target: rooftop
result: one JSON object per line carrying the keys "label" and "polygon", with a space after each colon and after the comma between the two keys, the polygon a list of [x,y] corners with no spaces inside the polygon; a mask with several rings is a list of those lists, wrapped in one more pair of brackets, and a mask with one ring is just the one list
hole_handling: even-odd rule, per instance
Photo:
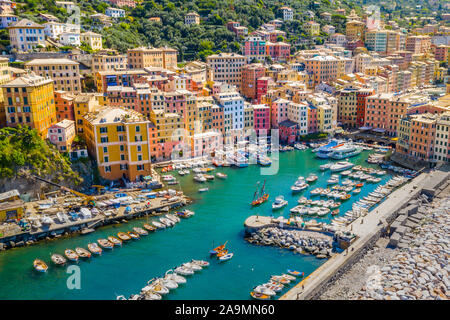
{"label": "rooftop", "polygon": [[79,65],[79,63],[69,59],[63,58],[59,58],[61,59],[34,59],[24,64],[27,66],[31,66],[48,65]]}

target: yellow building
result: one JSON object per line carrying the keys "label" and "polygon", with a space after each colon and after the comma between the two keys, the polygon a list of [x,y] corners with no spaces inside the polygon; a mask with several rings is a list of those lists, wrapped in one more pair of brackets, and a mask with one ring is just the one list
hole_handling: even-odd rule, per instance
{"label": "yellow building", "polygon": [[57,122],[56,115],[56,110],[54,100],[53,80],[32,74],[27,74],[2,85],[6,115],[6,122],[7,126],[14,127],[18,125],[25,125],[37,130],[41,137],[47,138],[48,128]]}
{"label": "yellow building", "polygon": [[320,34],[320,24],[313,21],[307,21],[309,22],[305,23],[304,28],[308,35],[309,34],[311,36],[316,36]]}
{"label": "yellow building", "polygon": [[89,31],[88,32],[82,33],[80,36],[80,41],[85,43],[89,45],[90,46],[92,50],[101,50],[102,48],[102,37],[100,34]]}
{"label": "yellow building", "polygon": [[149,67],[153,67],[169,69],[173,69],[177,68],[177,50],[170,48],[166,47],[156,48],[152,48],[138,47],[140,48],[128,49],[127,54],[128,65],[130,69],[143,69]]}
{"label": "yellow building", "polygon": [[364,39],[364,31],[366,26],[363,22],[356,20],[351,20],[346,23],[346,36],[349,41],[362,40]]}
{"label": "yellow building", "polygon": [[124,177],[131,181],[139,180],[146,176],[151,175],[151,163],[149,130],[150,122],[143,116],[139,113],[132,110],[115,107],[109,107],[103,106],[95,112],[88,113],[84,117],[84,134],[90,155],[96,159],[100,175],[104,178],[110,180],[116,180]]}
{"label": "yellow building", "polygon": [[[9,72],[8,63],[9,59],[7,58],[0,57],[0,86],[10,81],[11,77]],[[0,91],[0,127],[2,127],[6,126],[6,113],[4,103],[3,91],[1,89]]]}
{"label": "yellow building", "polygon": [[156,140],[157,146],[156,148],[157,152],[156,158],[169,158],[171,154],[173,147],[178,144],[183,140],[186,135],[184,128],[184,122],[183,117],[176,113],[167,113],[162,110],[152,110],[150,114],[150,119],[152,123],[156,126],[157,138]]}
{"label": "yellow building", "polygon": [[18,190],[14,189],[0,194],[0,222],[8,221],[22,218],[24,211],[24,201],[20,199]]}
{"label": "yellow building", "polygon": [[317,117],[318,131],[321,132],[329,132],[333,131],[333,109],[328,105],[317,105]]}
{"label": "yellow building", "polygon": [[85,125],[84,116],[88,113],[93,112],[99,108],[101,104],[97,95],[93,93],[82,93],[74,97],[73,103],[74,112],[75,120],[75,126],[77,134],[83,134],[84,130],[84,123]]}

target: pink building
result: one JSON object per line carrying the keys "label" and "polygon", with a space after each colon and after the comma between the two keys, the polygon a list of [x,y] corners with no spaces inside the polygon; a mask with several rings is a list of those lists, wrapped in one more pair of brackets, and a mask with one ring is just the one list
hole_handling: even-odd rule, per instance
{"label": "pink building", "polygon": [[262,78],[258,78],[256,82],[257,89],[256,98],[258,103],[261,103],[261,98],[265,95],[267,94],[269,83],[272,79],[273,78],[267,77],[260,77]]}
{"label": "pink building", "polygon": [[318,132],[318,125],[317,112],[317,108],[313,106],[308,106],[308,133],[313,133]]}
{"label": "pink building", "polygon": [[284,99],[280,98],[273,102],[271,108],[271,127],[274,128],[278,128],[278,124],[283,121],[288,120],[288,106],[290,102],[289,100]]}
{"label": "pink building", "polygon": [[265,130],[267,135],[271,127],[270,124],[270,107],[266,105],[262,104],[258,104],[260,105],[252,105],[254,114],[254,128],[257,134],[259,135],[260,131]]}
{"label": "pink building", "polygon": [[294,143],[296,141],[299,134],[299,127],[298,123],[288,120],[286,120],[279,123],[279,131],[280,141],[290,144]]}
{"label": "pink building", "polygon": [[126,7],[135,8],[136,6],[136,2],[133,0],[108,0],[109,3],[113,4],[118,7],[120,8],[121,7],[128,6]]}
{"label": "pink building", "polygon": [[289,44],[282,42],[277,42],[275,43],[271,42],[267,42],[266,45],[266,54],[270,56],[273,60],[280,61],[286,61],[290,55],[290,44]]}
{"label": "pink building", "polygon": [[254,36],[250,36],[252,37],[247,37],[244,42],[243,55],[247,58],[247,62],[251,62],[254,59],[261,60],[259,61],[264,61],[266,56],[266,41],[264,40],[260,37]]}
{"label": "pink building", "polygon": [[65,119],[51,126],[48,131],[48,137],[51,143],[57,147],[60,152],[70,152],[71,146],[73,141],[75,137],[75,122],[72,120]]}

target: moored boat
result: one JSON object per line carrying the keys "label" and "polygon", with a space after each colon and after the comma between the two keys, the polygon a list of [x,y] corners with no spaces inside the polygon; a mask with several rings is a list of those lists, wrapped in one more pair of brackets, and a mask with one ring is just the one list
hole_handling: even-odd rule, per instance
{"label": "moored boat", "polygon": [[36,271],[41,272],[45,272],[49,269],[48,268],[47,264],[43,261],[39,259],[35,259],[33,262],[33,266]]}
{"label": "moored boat", "polygon": [[202,267],[207,267],[211,264],[209,262],[202,260],[196,260],[192,259],[191,262],[191,263],[196,264]]}
{"label": "moored boat", "polygon": [[288,273],[293,276],[298,277],[302,277],[304,274],[304,272],[300,272],[292,269],[287,269],[287,273]]}
{"label": "moored boat", "polygon": [[122,240],[119,239],[119,238],[112,236],[108,236],[108,240],[116,246],[121,246],[122,244]]}
{"label": "moored boat", "polygon": [[190,275],[194,274],[194,270],[193,270],[190,268],[184,266],[180,266],[174,269],[174,271],[175,273],[183,275]]}
{"label": "moored boat", "polygon": [[135,227],[134,226],[133,231],[139,234],[140,235],[148,235],[148,232],[143,229],[139,227]]}
{"label": "moored boat", "polygon": [[78,246],[75,250],[78,255],[80,258],[84,258],[86,259],[91,257],[91,253],[87,250],[83,248],[79,247]]}
{"label": "moored boat", "polygon": [[251,293],[250,291],[250,295],[255,299],[260,300],[270,300],[271,298],[270,296],[265,294],[257,293],[253,291]]}
{"label": "moored boat", "polygon": [[163,229],[166,228],[166,224],[165,226],[163,223],[156,221],[152,221],[152,224],[159,229]]}
{"label": "moored boat", "polygon": [[131,240],[131,238],[127,233],[123,232],[119,232],[117,235],[119,239],[123,241],[127,241]]}
{"label": "moored boat", "polygon": [[133,231],[128,231],[128,235],[134,240],[136,240],[140,239],[140,238],[139,234]]}
{"label": "moored boat", "polygon": [[105,239],[98,239],[97,241],[100,246],[105,249],[113,249],[114,245],[109,240]]}
{"label": "moored boat", "polygon": [[68,260],[61,255],[59,254],[52,254],[51,257],[52,262],[57,265],[62,265],[66,264],[67,261]]}
{"label": "moored boat", "polygon": [[226,261],[232,259],[232,258],[234,254],[235,253],[229,253],[227,254],[219,257],[220,262],[221,261]]}
{"label": "moored boat", "polygon": [[97,243],[90,243],[87,245],[90,252],[94,254],[101,255],[102,251],[102,250],[98,245]]}
{"label": "moored boat", "polygon": [[143,226],[144,229],[148,231],[155,231],[157,228],[153,226],[149,225],[151,224],[145,223]]}
{"label": "moored boat", "polygon": [[280,196],[276,197],[274,202],[272,204],[272,208],[273,210],[277,210],[282,208],[288,204],[288,201],[285,200],[283,196]]}
{"label": "moored boat", "polygon": [[216,176],[221,179],[226,179],[227,177],[227,175],[223,173],[219,172],[215,174],[217,175]]}
{"label": "moored boat", "polygon": [[70,249],[66,249],[64,252],[64,253],[68,260],[76,262],[77,260],[78,262],[78,258],[79,258],[75,251],[74,251]]}

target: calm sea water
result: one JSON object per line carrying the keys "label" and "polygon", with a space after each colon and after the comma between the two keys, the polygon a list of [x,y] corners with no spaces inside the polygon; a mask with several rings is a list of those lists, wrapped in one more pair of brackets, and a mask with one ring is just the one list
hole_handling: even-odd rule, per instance
{"label": "calm sea water", "polygon": [[[331,172],[319,171],[319,165],[329,161],[315,158],[311,150],[280,153],[279,171],[277,175],[261,176],[259,166],[255,165],[240,169],[224,168],[216,170],[228,174],[228,179],[197,184],[192,180],[193,175],[178,177],[185,192],[196,201],[188,208],[195,211],[195,216],[183,220],[173,228],[153,233],[138,241],[134,241],[92,259],[78,262],[81,273],[81,289],[68,289],[66,267],[53,266],[49,257],[53,253],[63,253],[65,248],[86,247],[88,243],[144,224],[147,219],[134,220],[124,224],[102,227],[94,233],[45,242],[29,247],[19,248],[0,253],[0,299],[116,299],[117,295],[128,295],[140,292],[150,278],[162,275],[165,271],[192,259],[204,259],[211,262],[211,266],[188,277],[187,283],[166,295],[163,299],[250,299],[249,293],[254,286],[268,281],[271,275],[284,273],[288,268],[303,271],[307,276],[326,261],[310,256],[295,254],[287,250],[271,247],[262,247],[249,244],[243,239],[244,231],[243,223],[248,216],[256,214],[288,217],[290,208],[296,205],[300,195],[307,195],[314,187],[324,187]],[[307,191],[295,195],[291,194],[290,187],[299,175],[307,176],[312,171],[320,177]],[[249,206],[258,181],[262,182],[267,178],[266,189],[270,195],[269,201],[256,209]],[[208,250],[226,241],[230,252],[234,252],[233,260],[221,263],[209,257]],[[376,184],[366,184],[361,193],[343,204],[340,209],[342,215],[350,208],[353,201],[366,195],[376,188]],[[290,204],[279,212],[272,213],[271,203],[277,195],[283,195]],[[42,274],[34,271],[31,264],[36,257],[42,259],[49,264],[49,272]],[[349,160],[355,163],[370,167],[365,161],[369,152],[365,151],[360,155]],[[198,188],[209,186],[209,193],[198,193]],[[329,221],[329,217],[315,220]],[[390,177],[386,174],[381,183]]]}

